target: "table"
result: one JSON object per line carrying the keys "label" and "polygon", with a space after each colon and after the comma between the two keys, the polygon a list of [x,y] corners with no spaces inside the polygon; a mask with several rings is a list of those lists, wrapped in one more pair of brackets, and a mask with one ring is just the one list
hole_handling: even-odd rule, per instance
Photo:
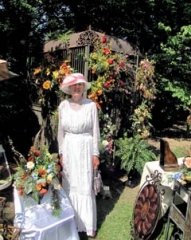
{"label": "table", "polygon": [[47,194],[43,198],[41,201],[41,204],[37,204],[32,197],[26,197],[26,198],[19,196],[17,191],[14,187],[14,194],[15,214],[14,225],[18,227],[22,228],[20,240],[79,240],[79,236],[77,230],[74,219],[74,212],[64,191],[62,188],[58,191],[61,198],[61,206],[62,210],[61,214],[57,217],[52,216],[50,200],[52,195],[51,189],[49,189]]}
{"label": "table", "polygon": [[[162,167],[160,166],[159,161],[150,161],[152,162],[147,162],[144,166],[143,172],[141,178],[140,187],[142,187],[147,179],[149,177],[157,171],[157,172],[161,174],[161,181],[159,187],[160,190],[164,192],[165,193],[161,195],[161,217],[164,216],[168,209],[172,201],[173,194],[173,190],[175,185],[175,180],[177,177],[177,175],[180,175],[180,171],[176,172],[170,172],[164,171]],[[180,166],[183,162],[184,157],[178,159],[178,163]]]}

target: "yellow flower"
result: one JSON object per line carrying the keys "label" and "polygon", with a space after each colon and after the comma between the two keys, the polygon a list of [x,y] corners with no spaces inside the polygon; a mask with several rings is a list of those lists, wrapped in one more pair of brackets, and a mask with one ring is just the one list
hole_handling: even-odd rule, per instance
{"label": "yellow flower", "polygon": [[52,182],[53,176],[52,174],[48,174],[47,179],[47,181]]}
{"label": "yellow flower", "polygon": [[39,67],[34,70],[34,75],[36,75],[41,72],[41,68]]}
{"label": "yellow flower", "polygon": [[54,71],[53,72],[54,79],[55,77],[57,79],[59,75],[59,74],[58,70]]}
{"label": "yellow flower", "polygon": [[46,70],[46,74],[47,76],[50,75],[50,69],[48,67]]}
{"label": "yellow flower", "polygon": [[51,85],[51,81],[50,80],[46,80],[43,84],[43,89],[47,89],[46,90],[50,89]]}
{"label": "yellow flower", "polygon": [[93,58],[91,59],[96,59],[97,57],[97,53],[93,52],[90,56]]}

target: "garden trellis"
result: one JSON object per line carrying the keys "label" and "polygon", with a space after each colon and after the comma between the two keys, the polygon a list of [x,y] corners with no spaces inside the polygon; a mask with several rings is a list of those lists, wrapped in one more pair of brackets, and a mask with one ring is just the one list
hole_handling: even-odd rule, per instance
{"label": "garden trellis", "polygon": [[144,138],[149,135],[149,121],[151,118],[150,112],[155,92],[155,85],[153,80],[154,70],[152,63],[147,59],[143,58],[137,47],[121,39],[111,36],[89,29],[83,32],[61,35],[58,39],[49,41],[44,44],[44,62],[34,70],[33,77],[36,91],[39,95],[39,102],[42,107],[42,117],[45,123],[52,113],[57,107],[62,98],[65,97],[61,91],[59,91],[59,86],[65,75],[74,71],[80,72],[84,74],[88,81],[92,82],[90,91],[86,95],[95,102],[99,110],[100,123],[101,127],[101,135],[103,136],[109,132],[117,137],[123,135],[129,128],[133,134],[138,132]]}
{"label": "garden trellis", "polygon": [[[78,71],[82,73],[90,80],[91,80],[91,75],[87,74],[89,73],[88,65],[86,61],[84,61],[83,57],[79,58],[75,57],[80,55],[79,54],[83,53],[87,56],[89,55],[96,40],[100,39],[103,34],[103,33],[95,31],[94,31],[90,29],[85,31],[68,35],[68,41],[64,42],[61,40],[52,40],[45,43],[44,48],[44,52],[45,54],[54,52],[60,52],[62,55],[63,59],[67,59],[69,58],[72,67]],[[119,38],[112,36],[110,36],[106,35],[106,36],[111,43],[111,47],[113,51],[118,52],[125,54],[127,54],[133,58],[134,59],[134,63],[137,64],[137,60],[141,54],[137,47]]]}

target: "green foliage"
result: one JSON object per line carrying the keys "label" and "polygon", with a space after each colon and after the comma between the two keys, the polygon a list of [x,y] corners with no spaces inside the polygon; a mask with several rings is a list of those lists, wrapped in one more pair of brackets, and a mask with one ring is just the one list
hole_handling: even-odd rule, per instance
{"label": "green foliage", "polygon": [[126,170],[128,174],[131,170],[136,170],[141,174],[143,170],[144,164],[149,161],[153,161],[156,160],[156,155],[151,151],[147,142],[147,141],[142,139],[137,135],[133,137],[128,137],[125,133],[123,138],[119,138],[116,142],[117,149],[115,155],[119,157],[121,160],[121,168]]}
{"label": "green foliage", "polygon": [[73,31],[72,30],[68,30],[68,31],[64,33],[59,35],[58,39],[60,39],[63,43],[63,44],[67,45],[69,40],[69,35],[73,33]]}
{"label": "green foliage", "polygon": [[185,85],[181,87],[180,85],[179,87],[179,83],[175,82],[174,81],[174,85],[172,82],[168,82],[166,87],[165,88],[166,91],[170,91],[172,95],[172,97],[178,99],[179,101],[179,105],[177,105],[178,108],[182,108],[186,110],[187,108],[191,106],[191,98],[189,89],[186,88]]}
{"label": "green foliage", "polygon": [[165,30],[167,32],[171,32],[171,30],[172,30],[170,26],[165,26],[164,23],[160,22],[158,24],[159,29]]}
{"label": "green foliage", "polygon": [[[43,52],[43,45],[45,40],[50,39],[57,39],[61,32],[67,32],[71,28],[75,32],[79,32],[84,30],[91,26],[94,30],[101,31],[107,34],[125,39],[137,45],[143,55],[147,52],[149,57],[155,54],[157,65],[156,71],[158,83],[157,87],[158,91],[157,99],[158,103],[156,114],[158,120],[158,112],[164,112],[164,118],[174,117],[172,114],[174,104],[176,109],[185,107],[188,98],[190,86],[190,29],[191,5],[189,1],[163,0],[162,4],[166,8],[161,8],[161,1],[148,0],[122,1],[115,0],[97,1],[91,1],[87,0],[81,1],[64,1],[56,0],[52,1],[48,5],[46,0],[22,0],[14,1],[0,0],[0,26],[1,30],[0,37],[2,43],[0,47],[1,58],[8,59],[11,63],[11,69],[22,76],[28,76],[28,71],[39,62],[39,58]],[[122,115],[128,116],[125,120],[125,128],[127,128],[129,123],[129,115],[133,112],[129,107],[129,99],[133,101],[131,96],[123,94],[123,103],[118,105],[122,110]],[[114,108],[117,102],[122,95],[116,95],[111,107]],[[185,86],[184,91],[177,99],[177,92]],[[163,81],[164,78],[173,85],[171,87]],[[13,100],[8,102],[7,108],[14,104]],[[8,115],[4,112],[1,116],[5,116],[4,124]],[[28,89],[32,88],[28,78]],[[10,110],[9,115],[14,116]],[[30,94],[28,94],[27,98],[31,98]],[[67,40],[67,36],[65,36],[64,41]],[[187,97],[184,99],[184,93]],[[167,106],[167,102],[170,107]],[[161,106],[161,110],[158,106]]]}
{"label": "green foliage", "polygon": [[[191,25],[186,26],[182,26],[179,31],[175,32],[173,31],[169,32],[167,27],[163,26],[163,30],[167,35],[167,41],[160,43],[161,53],[155,54],[156,70],[157,86],[158,92],[157,97],[155,103],[155,107],[158,112],[162,113],[160,118],[167,119],[172,119],[172,121],[177,120],[178,111],[186,115],[186,111],[191,108],[191,103],[190,94],[191,84],[189,80],[191,72],[191,64],[190,66],[191,58],[190,54],[191,50]],[[161,28],[162,24],[159,24]]]}

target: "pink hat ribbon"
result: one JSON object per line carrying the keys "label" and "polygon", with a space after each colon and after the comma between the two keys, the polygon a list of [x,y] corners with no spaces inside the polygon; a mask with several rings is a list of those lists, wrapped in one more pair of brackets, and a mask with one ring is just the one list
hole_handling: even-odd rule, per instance
{"label": "pink hat ribbon", "polygon": [[67,75],[62,83],[61,82],[61,87],[68,86],[75,84],[77,84],[79,80],[84,80],[81,82],[85,82],[85,80],[83,76],[81,75],[76,76],[72,75],[68,75],[68,77]]}

